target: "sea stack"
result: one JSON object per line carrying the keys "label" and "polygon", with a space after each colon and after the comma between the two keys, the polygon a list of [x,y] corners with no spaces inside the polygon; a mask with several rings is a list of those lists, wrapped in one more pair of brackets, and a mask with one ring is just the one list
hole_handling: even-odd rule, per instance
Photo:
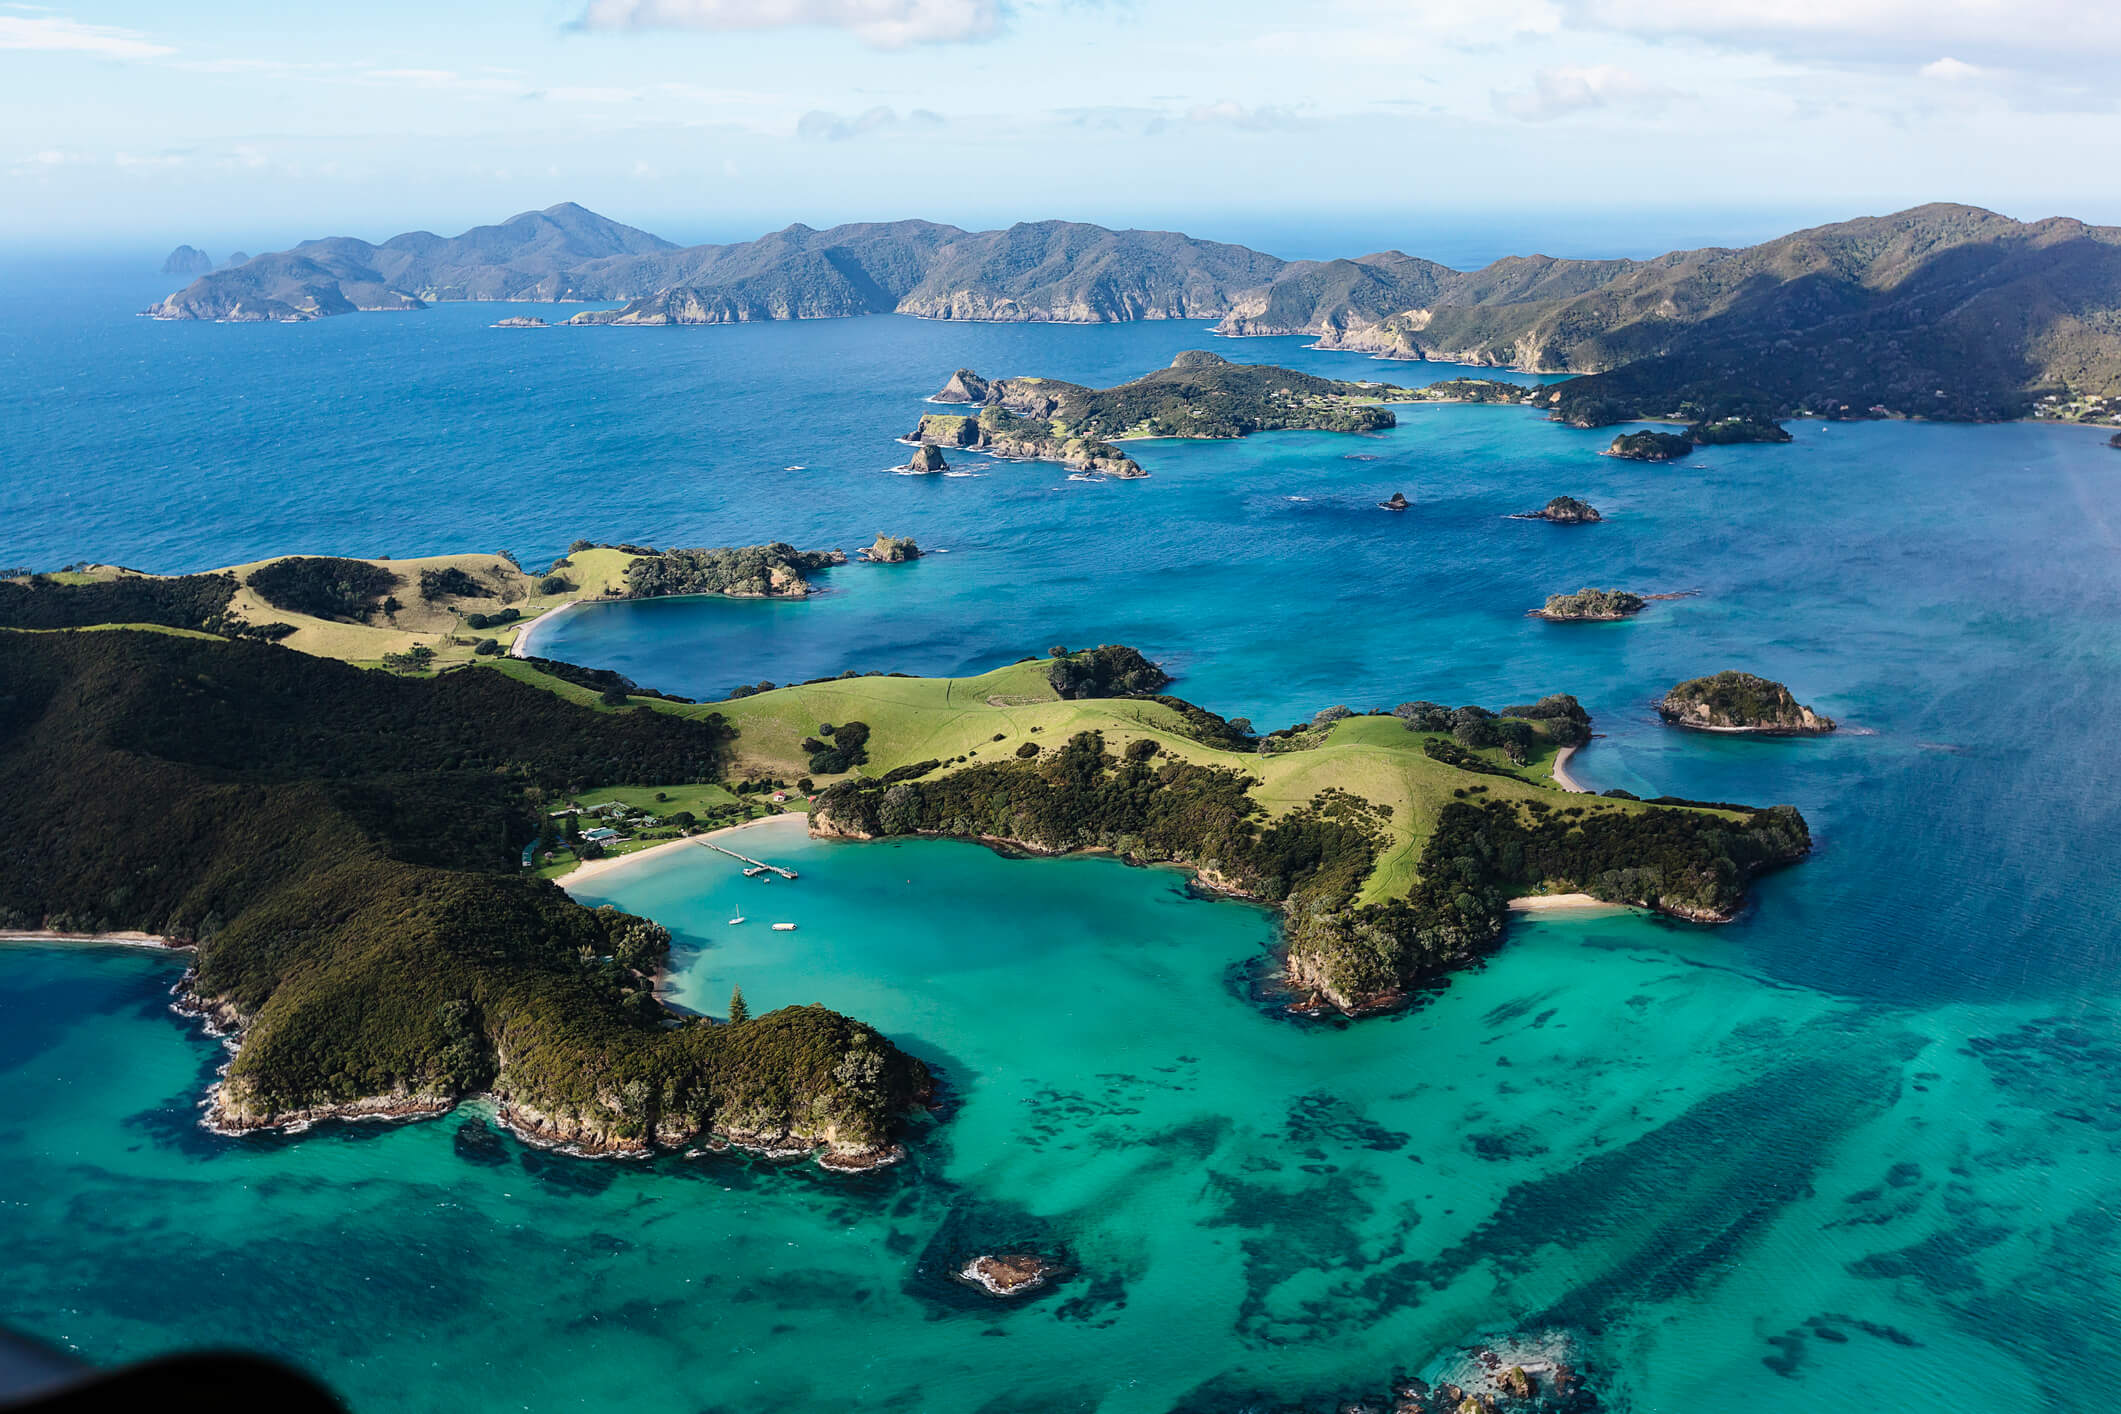
{"label": "sea stack", "polygon": [[1787,686],[1743,671],[1725,671],[1676,685],[1658,702],[1657,712],[1669,723],[1698,730],[1775,735],[1822,735],[1836,730],[1836,722],[1797,702]]}
{"label": "sea stack", "polygon": [[910,473],[924,474],[939,473],[948,470],[948,465],[939,446],[932,443],[924,443],[916,447],[909,461],[901,470]]}
{"label": "sea stack", "polygon": [[953,375],[946,385],[931,398],[932,402],[958,404],[984,404],[988,399],[991,384],[971,369],[960,368]]}
{"label": "sea stack", "polygon": [[215,266],[210,257],[204,252],[185,244],[177,247],[166,257],[160,272],[165,275],[194,277],[210,272]]}

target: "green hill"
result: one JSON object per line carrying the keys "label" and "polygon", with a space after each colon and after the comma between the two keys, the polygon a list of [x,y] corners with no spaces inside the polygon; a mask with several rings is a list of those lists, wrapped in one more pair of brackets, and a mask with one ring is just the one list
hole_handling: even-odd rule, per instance
{"label": "green hill", "polygon": [[894,1120],[928,1084],[924,1069],[867,1027],[818,1008],[792,1008],[735,1027],[671,1015],[653,995],[669,936],[651,921],[576,905],[550,883],[520,876],[520,853],[546,821],[542,801],[605,782],[679,785],[716,779],[726,771],[731,732],[713,713],[600,712],[501,672],[461,671],[430,679],[405,679],[255,643],[126,631],[0,633],[0,927],[89,932],[138,930],[197,945],[186,1003],[240,1033],[241,1043],[211,1102],[214,1121],[235,1130],[338,1114],[438,1112],[467,1094],[492,1094],[518,1129],[594,1151],[639,1151],[713,1136],[866,1155],[888,1144]]}

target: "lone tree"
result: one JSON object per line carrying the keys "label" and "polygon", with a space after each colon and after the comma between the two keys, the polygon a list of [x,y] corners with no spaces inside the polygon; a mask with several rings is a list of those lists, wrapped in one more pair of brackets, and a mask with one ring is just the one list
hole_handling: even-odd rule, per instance
{"label": "lone tree", "polygon": [[728,1012],[729,1023],[733,1025],[743,1023],[749,1019],[749,1010],[739,985],[732,989]]}

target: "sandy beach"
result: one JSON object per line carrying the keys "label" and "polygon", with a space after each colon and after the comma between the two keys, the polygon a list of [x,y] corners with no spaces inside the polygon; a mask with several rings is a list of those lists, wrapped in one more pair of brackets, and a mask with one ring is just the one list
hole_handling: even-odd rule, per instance
{"label": "sandy beach", "polygon": [[1536,914],[1599,914],[1629,912],[1629,905],[1600,900],[1586,892],[1549,895],[1525,896],[1509,900],[1506,907],[1513,912]]}
{"label": "sandy beach", "polygon": [[685,848],[699,849],[703,843],[746,832],[771,832],[771,826],[807,833],[807,819],[801,812],[770,816],[701,834],[674,839],[645,849],[583,863],[555,881],[565,890],[571,891],[580,883],[664,854]]}
{"label": "sandy beach", "polygon": [[1580,748],[1574,745],[1563,747],[1558,751],[1552,769],[1552,776],[1556,784],[1565,791],[1573,793],[1590,793],[1588,789],[1575,779],[1566,769],[1568,762]]}
{"label": "sandy beach", "polygon": [[532,640],[535,636],[557,620],[579,608],[585,600],[575,600],[548,611],[531,620],[518,630],[508,652],[508,656],[520,658],[535,656],[531,651]]}
{"label": "sandy beach", "polygon": [[49,930],[0,930],[0,943],[11,942],[58,944],[85,944],[138,947],[162,951],[188,951],[192,945],[156,935],[130,931],[91,934],[54,932]]}

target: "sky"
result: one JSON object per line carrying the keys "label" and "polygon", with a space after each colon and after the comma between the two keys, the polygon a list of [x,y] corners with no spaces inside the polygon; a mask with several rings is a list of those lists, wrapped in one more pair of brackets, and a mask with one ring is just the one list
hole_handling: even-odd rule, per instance
{"label": "sky", "polygon": [[922,217],[978,227],[1054,217],[1185,230],[1298,256],[1447,243],[1521,232],[1557,254],[1636,254],[1942,200],[2121,224],[2121,0],[897,0],[387,0],[294,6],[253,0],[0,2],[0,244],[14,249],[199,245],[213,253],[280,248],[306,236],[452,232],[567,199],[678,241],[743,239],[788,224]]}

